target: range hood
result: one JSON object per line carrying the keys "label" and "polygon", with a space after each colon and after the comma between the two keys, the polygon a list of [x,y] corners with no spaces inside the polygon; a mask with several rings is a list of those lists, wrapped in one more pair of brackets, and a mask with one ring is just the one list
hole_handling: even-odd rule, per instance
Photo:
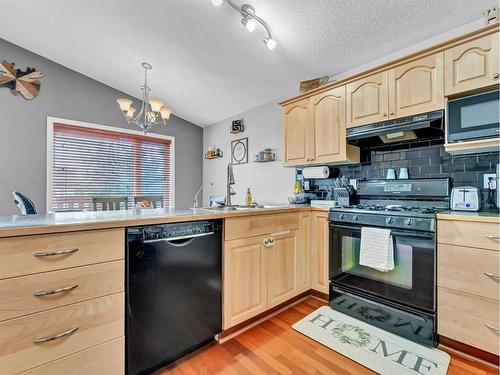
{"label": "range hood", "polygon": [[443,110],[435,111],[376,123],[347,129],[347,142],[362,148],[366,147],[370,148],[378,146],[399,143],[403,144],[426,139],[434,139],[444,136],[443,117]]}

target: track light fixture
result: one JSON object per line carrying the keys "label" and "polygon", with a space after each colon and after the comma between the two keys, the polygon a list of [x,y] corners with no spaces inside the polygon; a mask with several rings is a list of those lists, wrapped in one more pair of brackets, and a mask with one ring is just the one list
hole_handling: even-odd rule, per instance
{"label": "track light fixture", "polygon": [[277,44],[275,40],[272,36],[271,30],[269,26],[263,19],[259,17],[255,14],[255,10],[252,6],[248,4],[244,4],[240,7],[231,0],[211,0],[212,4],[217,7],[227,3],[234,9],[242,16],[241,22],[249,32],[253,32],[255,29],[258,22],[266,30],[267,36],[263,40],[264,44],[268,47],[269,50],[273,50]]}

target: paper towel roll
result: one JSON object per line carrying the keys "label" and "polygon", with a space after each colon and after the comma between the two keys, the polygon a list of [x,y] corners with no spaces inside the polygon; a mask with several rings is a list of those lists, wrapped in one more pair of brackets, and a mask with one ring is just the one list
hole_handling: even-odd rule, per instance
{"label": "paper towel roll", "polygon": [[302,172],[305,179],[317,179],[328,178],[329,176],[329,168],[326,166],[319,166],[315,167],[308,167],[304,168]]}

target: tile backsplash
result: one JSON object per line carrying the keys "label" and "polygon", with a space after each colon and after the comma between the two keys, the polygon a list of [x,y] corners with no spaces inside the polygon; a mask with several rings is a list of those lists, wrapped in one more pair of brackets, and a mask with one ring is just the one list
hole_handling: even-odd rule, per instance
{"label": "tile backsplash", "polygon": [[386,173],[388,168],[395,168],[397,174],[400,167],[408,167],[410,178],[426,178],[451,177],[453,186],[474,186],[481,189],[484,204],[487,198],[487,189],[483,189],[483,174],[488,173],[496,173],[496,166],[499,161],[499,152],[462,155],[452,155],[446,152],[442,144],[434,144],[430,142],[420,147],[382,151],[369,151],[369,155],[363,157],[370,160],[360,164],[340,166],[340,175],[360,180],[385,178]]}

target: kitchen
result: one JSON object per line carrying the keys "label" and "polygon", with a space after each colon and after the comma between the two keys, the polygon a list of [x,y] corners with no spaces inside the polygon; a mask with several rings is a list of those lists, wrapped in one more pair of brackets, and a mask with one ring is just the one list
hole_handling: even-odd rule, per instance
{"label": "kitchen", "polygon": [[[0,196],[0,297],[0,371],[7,374],[278,373],[421,373],[425,374],[498,373],[499,335],[499,263],[498,168],[499,161],[498,78],[498,12],[487,1],[461,11],[458,2],[429,3],[425,33],[411,16],[425,14],[409,1],[400,20],[403,5],[386,2],[378,11],[409,32],[380,52],[346,48],[361,31],[348,30],[349,20],[343,19],[346,35],[335,39],[349,65],[326,63],[331,51],[318,52],[308,69],[280,71],[273,63],[289,58],[287,49],[306,25],[285,29],[279,14],[294,15],[296,5],[241,4],[235,1],[175,2],[143,8],[138,1],[122,6],[122,19],[111,18],[114,1],[105,1],[102,10],[73,1],[63,5],[49,0],[39,3],[6,1],[11,16],[0,15],[0,130],[2,146]],[[203,49],[205,66],[186,81],[182,64],[189,60],[176,42],[171,44],[178,65],[167,60],[125,26],[139,9],[154,18],[156,13],[168,14],[169,31],[179,30],[188,18],[212,27],[205,36],[194,31],[183,41],[197,46],[221,44],[225,53]],[[375,3],[362,10],[346,2],[340,8],[315,2],[306,11],[320,23],[338,19],[335,13],[351,11],[366,35],[373,29],[371,42],[386,43],[385,25],[367,23]],[[36,26],[40,15],[57,20],[69,30],[65,36],[51,27],[18,30],[12,15],[23,13]],[[126,38],[141,45],[140,52],[120,51],[96,65],[87,57],[78,62],[71,56],[97,56]],[[212,64],[232,57],[236,64],[228,69],[225,84],[208,79]],[[70,24],[74,14],[96,19],[95,30],[82,31]],[[71,41],[66,50],[55,51],[51,40],[55,35],[60,43]],[[263,36],[265,46],[250,46],[254,36]],[[314,80],[328,68],[342,73]],[[434,21],[451,13],[442,26]],[[102,68],[113,62],[113,74]],[[109,35],[109,40],[91,37]]]}

